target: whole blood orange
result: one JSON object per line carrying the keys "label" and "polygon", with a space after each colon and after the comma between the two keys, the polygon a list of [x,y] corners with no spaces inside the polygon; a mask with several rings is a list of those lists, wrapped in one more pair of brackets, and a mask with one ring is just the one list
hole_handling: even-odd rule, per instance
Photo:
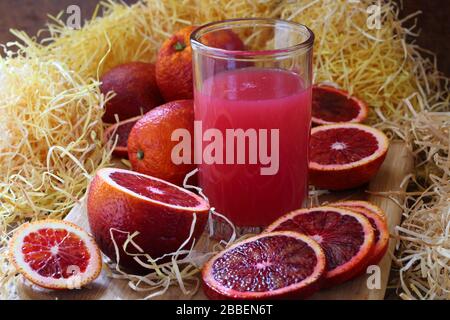
{"label": "whole blood orange", "polygon": [[[119,249],[119,264],[124,267],[137,272],[143,271],[141,266],[129,255],[123,251],[123,245],[127,238],[126,233],[140,232],[133,240],[143,251],[154,259],[160,258],[164,255],[177,251],[184,241],[188,239],[195,214],[196,218],[195,228],[191,239],[184,249],[189,248],[193,242],[197,243],[204,229],[208,217],[209,205],[206,201],[191,192],[162,180],[153,177],[122,169],[107,168],[98,171],[89,188],[87,199],[87,208],[89,224],[96,241],[103,253],[113,260],[117,261],[115,247],[111,232]],[[128,252],[137,253],[133,248],[128,248]]]}
{"label": "whole blood orange", "polygon": [[210,32],[203,35],[200,39],[200,43],[209,47],[214,48],[222,49],[230,51],[236,51],[234,55],[230,52],[228,54],[229,57],[234,57],[235,59],[211,59],[207,62],[210,64],[209,68],[217,74],[223,71],[245,68],[254,66],[254,63],[248,61],[244,61],[236,59],[239,55],[238,51],[242,51],[245,50],[245,46],[240,37],[236,33],[231,30],[219,30]]}
{"label": "whole blood orange", "polygon": [[[158,53],[156,65],[156,78],[158,86],[165,100],[170,101],[182,99],[193,99],[193,81],[192,58],[192,48],[190,42],[190,37],[192,33],[197,27],[193,26],[189,26],[180,30],[167,40],[163,44]],[[244,44],[237,34],[230,30],[220,30],[203,36],[201,42],[206,45],[217,48],[229,50],[244,50]],[[226,65],[217,65],[217,67],[224,69]]]}
{"label": "whole blood orange", "polygon": [[312,95],[312,122],[317,125],[338,123],[347,122],[355,122],[357,123],[362,122],[368,117],[368,106],[362,101],[349,95],[348,92],[328,86],[313,86]]}
{"label": "whole blood orange", "polygon": [[114,143],[117,138],[117,142],[113,151],[113,155],[120,158],[128,158],[128,149],[127,147],[129,134],[137,121],[143,117],[139,116],[129,119],[125,120],[110,126],[106,129],[104,134],[105,142],[109,142]]}
{"label": "whole blood orange", "polygon": [[176,141],[172,141],[172,135],[175,130],[180,129],[186,129],[189,133],[191,137],[191,151],[193,150],[193,139],[194,113],[192,100],[182,100],[167,103],[154,109],[149,112],[135,124],[129,135],[128,142],[128,154],[133,170],[160,178],[176,184],[181,185],[187,173],[195,169],[193,162],[193,152],[191,152],[191,161],[185,164],[175,164],[172,158],[172,154],[173,148],[179,143]]}
{"label": "whole blood orange", "polygon": [[156,83],[155,74],[155,67],[153,64],[141,62],[131,62],[113,68],[102,76],[101,81],[100,89],[103,94],[113,91],[116,95],[106,103],[103,121],[107,123],[117,123],[115,116],[116,114],[121,121],[144,114],[153,108],[164,103]]}
{"label": "whole blood orange", "polygon": [[230,30],[216,30],[218,31],[211,32],[204,35],[201,37],[200,42],[210,47],[234,51],[234,50],[241,51],[245,48],[244,44],[239,36],[234,32]]}
{"label": "whole blood orange", "polygon": [[327,264],[325,278],[325,285],[329,286],[344,282],[360,274],[367,265],[374,246],[374,231],[368,219],[364,216],[358,213],[340,208],[330,207],[325,206],[308,209],[301,209],[290,213],[278,219],[266,229],[266,232],[281,231],[292,231],[302,233],[311,237],[320,244],[325,253]]}
{"label": "whole blood orange", "polygon": [[378,171],[386,156],[389,144],[388,139],[381,131],[362,124],[344,123],[340,124],[328,125],[316,127],[311,130],[310,149],[309,178],[311,184],[319,188],[335,190],[351,189],[362,185],[370,181]]}
{"label": "whole blood orange", "polygon": [[156,64],[156,80],[160,91],[166,101],[170,101],[182,99],[193,99],[193,83],[192,60],[192,49],[190,45],[190,35],[197,28],[193,26],[188,26],[175,33],[172,37],[165,41],[159,51]]}
{"label": "whole blood orange", "polygon": [[375,265],[379,263],[384,256],[388,248],[389,242],[389,232],[385,214],[380,208],[368,202],[364,201],[350,201],[343,201],[330,204],[330,205],[354,211],[364,215],[368,219],[372,226],[374,230],[375,236],[375,244],[374,249],[368,262],[368,265]]}
{"label": "whole blood orange", "polygon": [[74,289],[82,287],[96,279],[100,274],[102,267],[100,251],[92,237],[79,227],[69,222],[48,219],[31,223],[25,223],[16,230],[9,244],[9,258],[17,270],[27,279],[33,283],[48,289]]}
{"label": "whole blood orange", "polygon": [[284,299],[303,298],[307,297],[319,289],[325,270],[325,254],[319,245],[309,237],[298,233],[285,231],[261,234],[247,239],[232,246],[219,253],[206,263],[202,271],[202,275],[205,294],[211,299],[247,299],[251,300],[268,299]]}

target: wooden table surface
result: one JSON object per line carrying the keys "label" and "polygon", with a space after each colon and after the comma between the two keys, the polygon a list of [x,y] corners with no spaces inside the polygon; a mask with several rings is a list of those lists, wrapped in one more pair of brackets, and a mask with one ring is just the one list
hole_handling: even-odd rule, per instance
{"label": "wooden table surface", "polygon": [[[0,0],[0,43],[4,43],[13,39],[13,37],[9,32],[9,28],[21,29],[32,35],[36,34],[37,30],[43,27],[47,19],[47,13],[55,15],[59,12],[67,9],[69,5],[79,5],[82,12],[82,19],[84,20],[89,18],[97,3],[95,0]],[[438,64],[441,71],[450,76],[450,43],[449,39],[450,23],[448,17],[450,13],[450,0],[403,0],[403,16],[419,10],[423,12],[419,19],[419,25],[422,31],[418,41],[420,45],[436,53],[438,58]],[[123,0],[129,4],[137,1],[136,0]]]}

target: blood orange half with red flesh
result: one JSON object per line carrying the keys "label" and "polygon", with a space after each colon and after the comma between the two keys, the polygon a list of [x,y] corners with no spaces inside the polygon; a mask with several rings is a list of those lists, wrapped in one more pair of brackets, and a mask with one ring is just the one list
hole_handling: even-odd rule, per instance
{"label": "blood orange half with red flesh", "polygon": [[314,86],[312,92],[312,122],[317,125],[330,124],[346,122],[354,122],[358,123],[362,122],[367,118],[368,112],[368,107],[364,102],[354,97],[350,96],[348,92],[328,86]]}
{"label": "blood orange half with red flesh", "polygon": [[362,269],[367,266],[374,243],[374,232],[370,223],[363,215],[344,209],[326,206],[309,209],[301,209],[290,213],[278,219],[266,229],[266,232],[281,231],[293,231],[305,234],[318,242],[324,250],[327,262],[326,266],[325,285],[329,286],[344,282],[360,274]]}
{"label": "blood orange half with red flesh", "polygon": [[375,205],[365,201],[343,201],[330,204],[330,205],[354,211],[364,215],[368,219],[372,226],[374,230],[375,238],[375,244],[374,249],[371,255],[371,259],[369,260],[368,265],[374,265],[379,263],[384,256],[388,248],[389,242],[389,232],[385,214],[379,207]]}
{"label": "blood orange half with red flesh", "polygon": [[106,142],[111,141],[113,144],[117,138],[117,142],[113,151],[113,155],[120,158],[128,158],[128,150],[127,146],[128,142],[128,138],[131,131],[136,122],[142,118],[142,116],[138,116],[112,125],[106,129],[104,134]]}
{"label": "blood orange half with red flesh", "polygon": [[[121,249],[127,238],[126,233],[140,232],[133,240],[143,251],[154,259],[175,252],[188,239],[195,214],[196,222],[192,237],[184,249],[189,248],[192,243],[199,240],[207,221],[210,206],[204,199],[189,191],[160,179],[127,170],[111,168],[106,168],[98,171],[89,188],[87,200],[87,208],[89,223],[93,234],[102,251],[110,258],[116,261],[116,253],[114,243],[110,231],[115,230],[122,232],[113,232],[115,242],[121,250],[119,256],[119,264],[129,270],[138,272],[145,271],[133,258]],[[133,251],[129,248],[132,253],[139,253]]]}
{"label": "blood orange half with red flesh", "polygon": [[360,124],[352,124],[342,124],[326,125],[313,128],[311,132],[310,149],[309,178],[311,184],[319,188],[334,190],[340,190],[358,187],[370,181],[378,171],[386,156],[389,144],[388,139],[382,132],[374,128]]}
{"label": "blood orange half with red flesh", "polygon": [[218,254],[208,261],[203,268],[202,273],[205,294],[211,299],[247,299],[251,300],[272,299],[305,298],[319,289],[326,265],[325,255],[319,244],[309,237],[295,232],[284,231],[280,232],[267,233],[255,236],[233,245]]}
{"label": "blood orange half with red flesh", "polygon": [[102,264],[100,252],[93,238],[79,227],[69,222],[53,220],[45,220],[37,222],[26,223],[17,229],[10,241],[9,248],[9,256],[12,263],[24,277],[33,283],[48,289],[71,289],[83,286],[97,278],[101,271]]}

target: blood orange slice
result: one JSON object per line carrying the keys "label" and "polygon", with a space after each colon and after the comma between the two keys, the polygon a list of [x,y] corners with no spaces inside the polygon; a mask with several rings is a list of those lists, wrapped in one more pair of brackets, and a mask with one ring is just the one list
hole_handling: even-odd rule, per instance
{"label": "blood orange slice", "polygon": [[252,237],[236,244],[221,252],[208,261],[203,268],[202,273],[205,294],[211,299],[248,299],[252,300],[261,299],[304,298],[310,295],[320,288],[320,284],[325,270],[326,261],[324,253],[319,244],[309,237],[295,232],[279,232],[267,233]]}
{"label": "blood orange slice", "polygon": [[136,122],[142,118],[142,116],[138,116],[112,125],[105,130],[105,141],[111,141],[115,142],[116,137],[117,139],[117,143],[112,153],[117,157],[122,158],[128,158],[128,147],[127,149],[128,138],[131,131]]}
{"label": "blood orange slice", "polygon": [[79,227],[69,222],[54,220],[45,220],[37,222],[26,223],[17,229],[9,243],[9,253],[10,261],[21,274],[31,282],[48,289],[69,289],[78,288],[91,282],[97,278],[101,272],[102,264],[100,252],[92,237]]}
{"label": "blood orange slice", "polygon": [[375,238],[375,244],[374,249],[371,255],[371,259],[369,260],[368,265],[374,265],[379,263],[384,256],[388,248],[389,242],[389,232],[387,223],[385,215],[383,211],[377,206],[368,202],[364,201],[343,201],[330,204],[330,205],[354,211],[364,215],[368,219],[372,226],[374,230]]}
{"label": "blood orange slice", "polygon": [[312,92],[313,99],[312,106],[312,122],[317,125],[338,123],[345,122],[362,122],[367,118],[368,112],[368,106],[362,101],[349,95],[348,92],[327,86],[314,86]]}
{"label": "blood orange slice", "polygon": [[330,205],[334,206],[352,208],[357,209],[365,209],[381,217],[385,220],[386,219],[386,215],[382,209],[376,205],[370,202],[361,200],[347,200],[345,201],[341,201],[335,202],[331,204]]}
{"label": "blood orange slice", "polygon": [[334,190],[351,189],[362,185],[370,181],[378,171],[386,156],[389,144],[388,139],[381,131],[362,124],[342,124],[326,125],[313,128],[311,132],[310,151],[309,177],[311,184],[320,188]]}
{"label": "blood orange slice", "polygon": [[368,219],[362,215],[349,210],[338,208],[325,206],[308,209],[301,209],[290,213],[278,219],[266,229],[266,232],[281,231],[293,231],[301,233],[311,237],[319,243],[324,250],[327,261],[325,279],[325,285],[328,286],[344,282],[360,274],[363,269],[367,266],[374,244],[374,232]]}
{"label": "blood orange slice", "polygon": [[[89,188],[87,200],[87,208],[89,223],[93,234],[100,248],[107,256],[116,261],[116,254],[114,240],[120,250],[120,265],[136,272],[144,271],[136,261],[122,249],[124,243],[128,238],[127,234],[140,233],[133,240],[145,253],[156,259],[166,254],[175,252],[189,237],[195,213],[196,222],[195,228],[189,243],[184,248],[188,249],[193,242],[198,241],[205,227],[210,207],[204,199],[189,191],[160,179],[127,170],[111,168],[106,168],[98,171]],[[114,239],[110,236],[113,231]]]}

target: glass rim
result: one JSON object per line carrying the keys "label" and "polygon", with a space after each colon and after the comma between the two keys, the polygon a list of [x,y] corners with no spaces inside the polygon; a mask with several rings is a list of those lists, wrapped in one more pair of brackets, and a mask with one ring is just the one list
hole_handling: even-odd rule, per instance
{"label": "glass rim", "polygon": [[[270,58],[287,56],[299,51],[312,48],[315,38],[313,31],[305,25],[298,23],[281,19],[265,18],[237,18],[211,22],[203,25],[193,31],[190,37],[191,45],[193,49],[199,49],[208,52],[209,56],[221,58],[233,58],[239,56],[245,59],[245,57],[270,57]],[[209,32],[221,30],[224,30],[218,26],[229,23],[238,23],[241,22],[246,22],[255,25],[259,23],[262,25],[271,26],[282,25],[294,29],[302,29],[307,36],[305,40],[294,45],[276,49],[266,50],[230,50],[213,47],[204,44],[198,39]]]}

